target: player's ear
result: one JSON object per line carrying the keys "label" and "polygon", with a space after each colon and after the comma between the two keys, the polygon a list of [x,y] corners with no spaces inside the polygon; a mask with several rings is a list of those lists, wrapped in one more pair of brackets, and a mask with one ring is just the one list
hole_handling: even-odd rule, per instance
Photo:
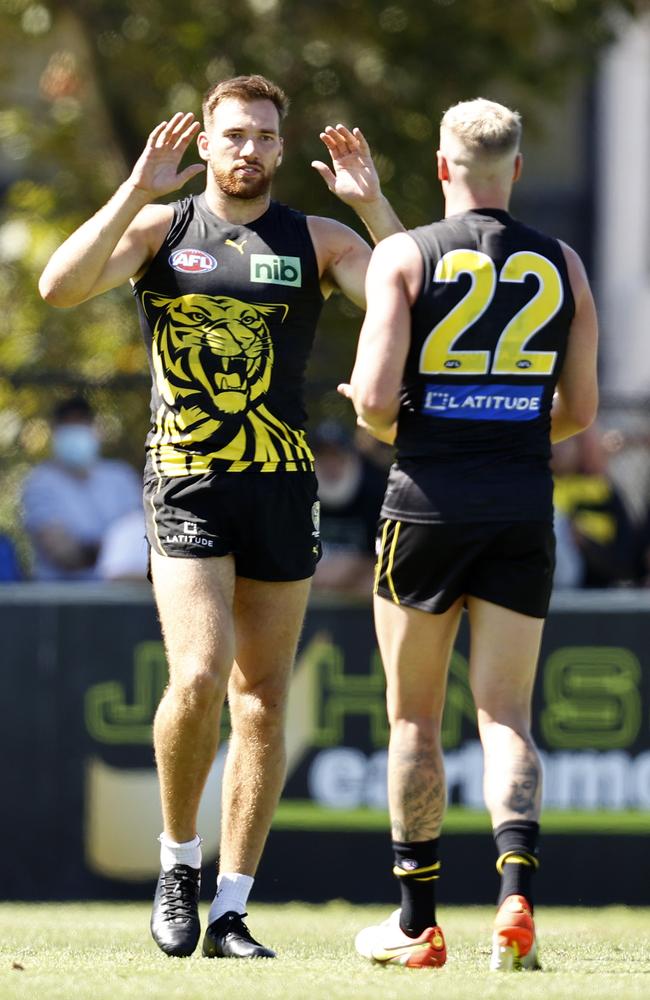
{"label": "player's ear", "polygon": [[209,158],[209,137],[205,131],[201,131],[197,137],[197,146],[200,157],[207,161]]}
{"label": "player's ear", "polygon": [[449,180],[449,171],[446,159],[440,150],[437,150],[436,154],[437,162],[437,174],[438,180],[443,181]]}
{"label": "player's ear", "polygon": [[513,183],[519,180],[522,172],[523,166],[523,156],[521,153],[517,153],[514,163],[513,174]]}
{"label": "player's ear", "polygon": [[282,162],[283,156],[284,141],[281,137],[279,140],[280,146],[280,150],[277,161],[277,166],[279,167]]}

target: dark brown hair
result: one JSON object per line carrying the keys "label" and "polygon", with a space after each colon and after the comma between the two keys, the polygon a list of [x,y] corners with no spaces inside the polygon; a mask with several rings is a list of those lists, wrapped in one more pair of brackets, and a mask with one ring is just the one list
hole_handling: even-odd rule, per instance
{"label": "dark brown hair", "polygon": [[229,98],[236,98],[243,101],[268,100],[272,102],[276,108],[281,122],[287,113],[289,105],[289,99],[281,88],[263,76],[255,74],[246,76],[239,76],[224,80],[210,88],[206,93],[203,100],[203,115],[205,125],[209,123],[218,104],[223,100]]}

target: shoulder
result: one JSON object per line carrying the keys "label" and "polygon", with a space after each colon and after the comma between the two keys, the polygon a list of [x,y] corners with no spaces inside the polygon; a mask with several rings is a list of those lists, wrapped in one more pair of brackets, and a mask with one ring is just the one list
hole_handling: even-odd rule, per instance
{"label": "shoulder", "polygon": [[309,215],[306,219],[309,232],[316,248],[337,245],[348,245],[352,242],[360,244],[364,244],[370,248],[366,241],[353,229],[338,221],[331,218]]}
{"label": "shoulder", "polygon": [[557,240],[557,242],[560,247],[568,267],[571,270],[585,274],[585,270],[583,262],[577,252],[570,246],[561,240]]}
{"label": "shoulder", "polygon": [[174,205],[158,204],[154,203],[146,206],[141,210],[130,225],[127,231],[128,240],[135,246],[140,247],[143,257],[143,262],[140,268],[132,277],[132,281],[138,281],[146,271],[151,261],[159,250],[168,234],[174,218]]}
{"label": "shoulder", "polygon": [[145,206],[140,211],[131,225],[145,232],[154,232],[162,226],[168,228],[174,216],[174,204],[160,204],[154,203]]}
{"label": "shoulder", "polygon": [[305,223],[308,217],[304,212],[300,210],[277,200],[271,199],[269,207],[269,215],[276,218],[281,217],[300,223]]}
{"label": "shoulder", "polygon": [[401,263],[399,262],[421,260],[421,253],[417,243],[411,232],[399,232],[386,237],[377,244],[373,251],[373,258],[387,262]]}
{"label": "shoulder", "polygon": [[576,303],[581,295],[589,290],[589,284],[584,263],[576,251],[567,244],[562,241],[558,240],[558,244],[560,248],[565,261],[570,282]]}
{"label": "shoulder", "polygon": [[422,280],[423,268],[423,257],[418,245],[410,234],[406,232],[400,232],[392,235],[379,242],[373,251],[369,269],[369,279],[387,280],[399,282],[403,280],[407,285],[412,295],[416,293]]}
{"label": "shoulder", "polygon": [[529,225],[520,220],[510,216],[508,226],[515,240],[519,240],[526,244],[531,244],[534,249],[536,247],[553,258],[553,254],[558,254],[567,262],[567,253],[579,261],[578,255],[568,246],[555,236],[548,232]]}
{"label": "shoulder", "polygon": [[142,237],[146,241],[151,253],[157,252],[168,233],[175,217],[175,208],[173,204],[152,204],[144,207],[131,225]]}
{"label": "shoulder", "polygon": [[269,206],[259,222],[264,232],[277,233],[283,233],[299,239],[311,239],[312,235],[309,225],[309,218],[305,213],[282,202],[271,199]]}
{"label": "shoulder", "polygon": [[421,238],[425,238],[430,235],[434,235],[441,232],[445,232],[466,224],[464,216],[452,216],[452,217],[434,220],[422,225],[413,228],[408,231],[414,239]]}

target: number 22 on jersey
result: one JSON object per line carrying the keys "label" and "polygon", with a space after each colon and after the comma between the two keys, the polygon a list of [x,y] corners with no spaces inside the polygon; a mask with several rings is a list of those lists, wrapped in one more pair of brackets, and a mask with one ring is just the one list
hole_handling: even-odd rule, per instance
{"label": "number 22 on jersey", "polygon": [[[499,274],[492,259],[482,252],[469,249],[449,251],[439,260],[434,273],[434,282],[457,282],[460,275],[467,274],[471,279],[470,287],[464,296],[427,336],[421,349],[419,370],[421,374],[482,375],[488,374],[532,376],[549,375],[553,372],[558,352],[526,350],[528,343],[556,314],[563,304],[564,294],[562,279],[555,265],[544,256],[532,251],[518,251],[507,258]],[[455,350],[454,346],[460,337],[474,325],[491,305],[499,283],[522,282],[530,275],[537,279],[538,289],[531,299],[521,308],[500,333],[494,350]]]}

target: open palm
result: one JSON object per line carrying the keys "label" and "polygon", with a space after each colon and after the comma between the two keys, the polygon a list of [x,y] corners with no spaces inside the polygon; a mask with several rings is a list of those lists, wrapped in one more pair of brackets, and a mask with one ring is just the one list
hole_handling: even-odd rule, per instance
{"label": "open palm", "polygon": [[152,197],[158,197],[180,188],[189,180],[205,169],[204,164],[194,164],[179,172],[179,165],[189,144],[200,129],[200,124],[191,113],[184,114],[179,112],[168,121],[162,122],[153,129],[148,138],[146,146],[134,167],[130,179],[135,186],[150,193]]}
{"label": "open palm", "polygon": [[380,195],[380,183],[368,144],[360,129],[354,128],[351,132],[345,125],[339,124],[335,127],[329,125],[319,136],[331,154],[331,167],[320,161],[313,161],[312,165],[321,176],[331,192],[344,202],[351,205],[375,201]]}

